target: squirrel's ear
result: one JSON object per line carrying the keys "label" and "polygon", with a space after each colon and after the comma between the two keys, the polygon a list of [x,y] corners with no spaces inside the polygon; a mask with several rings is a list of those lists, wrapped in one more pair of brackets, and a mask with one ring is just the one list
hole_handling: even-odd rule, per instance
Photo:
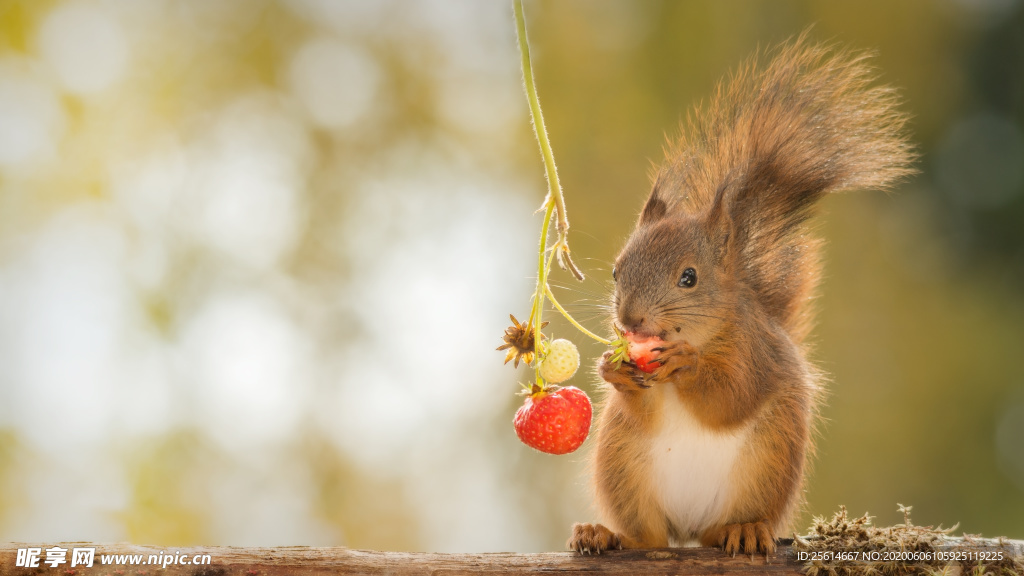
{"label": "squirrel's ear", "polygon": [[731,198],[728,182],[723,182],[719,187],[705,220],[709,237],[713,239],[719,258],[724,258],[730,248],[730,241],[735,238],[733,227],[734,223],[727,204]]}
{"label": "squirrel's ear", "polygon": [[651,193],[640,216],[639,222],[639,226],[645,226],[657,221],[664,217],[668,211],[668,206],[664,199],[660,197],[660,187],[661,181],[659,178],[654,185]]}

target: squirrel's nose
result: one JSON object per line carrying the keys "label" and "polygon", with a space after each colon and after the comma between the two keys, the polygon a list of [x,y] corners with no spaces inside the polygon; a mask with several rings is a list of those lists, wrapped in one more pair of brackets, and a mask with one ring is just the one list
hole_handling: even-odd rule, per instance
{"label": "squirrel's nose", "polygon": [[644,316],[637,311],[632,309],[629,305],[620,307],[619,314],[619,320],[622,326],[626,331],[633,332],[637,332],[643,325],[645,321]]}

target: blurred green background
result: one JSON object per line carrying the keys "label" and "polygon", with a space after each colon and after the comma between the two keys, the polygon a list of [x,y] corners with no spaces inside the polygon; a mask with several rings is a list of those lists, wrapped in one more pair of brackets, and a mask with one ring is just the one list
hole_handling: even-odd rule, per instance
{"label": "blurred green background", "polygon": [[[511,426],[518,382],[530,375],[502,365],[497,347],[509,313],[528,313],[544,179],[520,81],[510,4],[506,1],[0,1],[0,540],[123,540],[154,544],[331,545],[400,550],[468,551],[561,549],[571,522],[592,519],[583,451],[567,457],[543,456],[518,443]],[[605,331],[611,264],[649,190],[648,173],[681,120],[742,58],[812,27],[811,37],[876,52],[879,76],[902,91],[922,171],[893,194],[855,193],[827,198],[817,227],[828,242],[815,359],[830,376],[830,392],[801,526],[843,504],[887,524],[901,520],[895,503],[912,504],[918,524],[959,524],[966,532],[1024,537],[1024,9],[1020,0],[719,2],[527,0],[526,11],[538,85],[573,224],[572,248],[589,279],[581,285],[557,271],[560,298],[593,330]],[[572,337],[591,360],[602,352],[552,315],[551,334]],[[594,394],[596,377],[582,370],[572,382]]]}

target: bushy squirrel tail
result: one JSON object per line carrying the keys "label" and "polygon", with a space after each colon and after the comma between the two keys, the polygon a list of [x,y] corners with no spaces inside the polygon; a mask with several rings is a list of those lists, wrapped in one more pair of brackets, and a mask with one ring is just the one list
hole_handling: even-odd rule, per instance
{"label": "bushy squirrel tail", "polygon": [[808,234],[805,224],[816,201],[828,192],[858,189],[886,189],[911,172],[915,156],[904,133],[907,117],[897,110],[898,97],[891,88],[872,85],[875,79],[865,54],[853,54],[807,43],[806,34],[776,50],[767,67],[755,56],[718,87],[709,105],[692,116],[683,138],[668,149],[668,162],[658,173],[655,188],[678,190],[670,202],[689,214],[703,214],[727,227],[729,249],[742,280],[749,285],[766,311],[782,323],[796,342],[802,342],[812,325],[809,303],[820,277],[819,241]]}

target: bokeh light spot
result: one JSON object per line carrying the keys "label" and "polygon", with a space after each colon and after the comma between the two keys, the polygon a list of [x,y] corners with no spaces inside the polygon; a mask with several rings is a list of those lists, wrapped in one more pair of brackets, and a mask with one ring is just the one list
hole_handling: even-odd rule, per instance
{"label": "bokeh light spot", "polygon": [[318,126],[329,129],[347,128],[367,114],[374,100],[380,79],[380,71],[371,56],[363,50],[329,38],[316,38],[309,41],[300,48],[290,64],[289,81],[291,88],[306,109],[312,121]]}
{"label": "bokeh light spot", "polygon": [[123,75],[128,59],[128,48],[123,31],[116,20],[98,7],[77,3],[69,3],[58,8],[48,15],[39,32],[39,41],[41,54],[54,70],[63,87],[70,92],[85,95],[101,92],[116,81]]}
{"label": "bokeh light spot", "polygon": [[11,167],[52,152],[63,129],[65,121],[63,112],[53,90],[32,76],[29,62],[8,60],[0,63],[0,167]]}

